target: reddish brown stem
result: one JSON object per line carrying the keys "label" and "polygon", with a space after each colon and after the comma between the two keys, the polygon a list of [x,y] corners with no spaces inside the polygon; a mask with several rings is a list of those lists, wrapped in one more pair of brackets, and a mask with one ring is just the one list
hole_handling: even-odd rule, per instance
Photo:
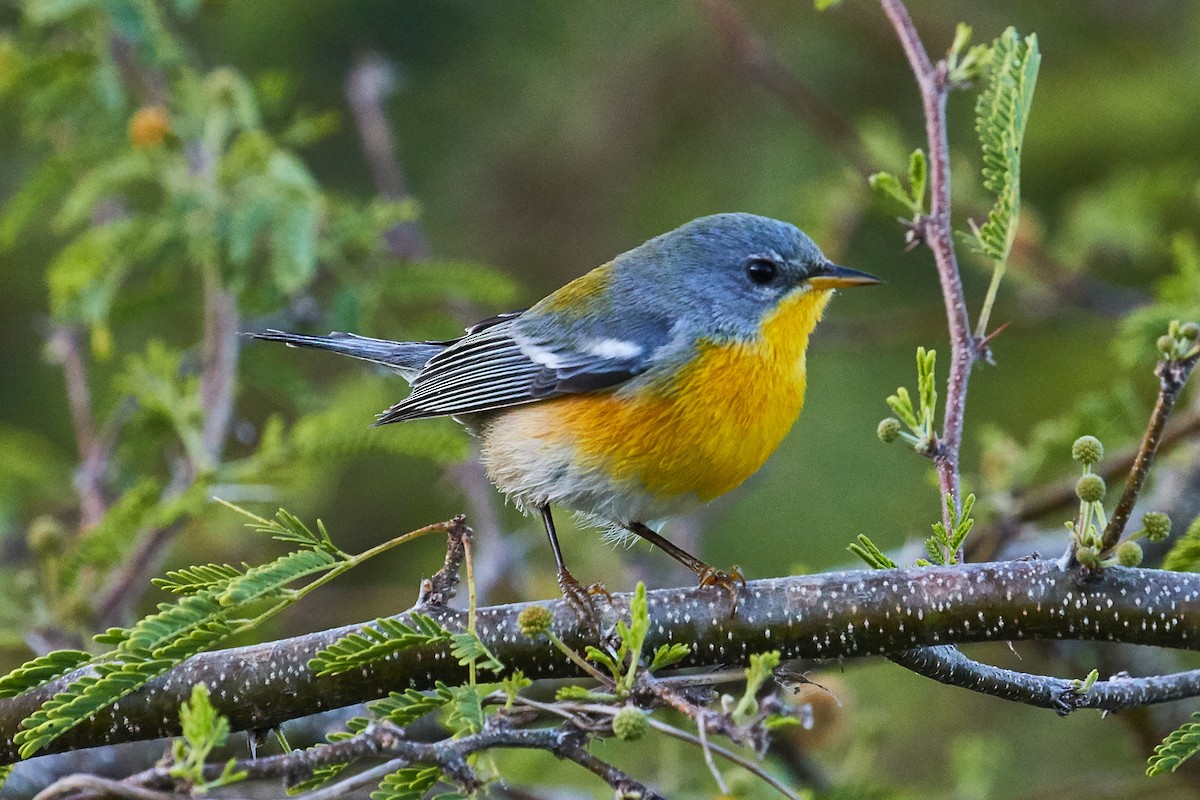
{"label": "reddish brown stem", "polygon": [[[951,224],[950,163],[946,119],[946,102],[949,91],[948,68],[945,61],[931,62],[902,0],[881,0],[882,7],[895,29],[917,81],[922,101],[929,152],[930,213],[918,220],[918,233],[933,253],[945,304],[951,342],[951,355],[943,425],[934,456],[940,491],[951,496],[956,507],[961,508],[959,462],[969,376],[973,366],[980,356],[980,350],[973,336],[955,252]],[[949,528],[951,521],[944,512],[944,522]]]}

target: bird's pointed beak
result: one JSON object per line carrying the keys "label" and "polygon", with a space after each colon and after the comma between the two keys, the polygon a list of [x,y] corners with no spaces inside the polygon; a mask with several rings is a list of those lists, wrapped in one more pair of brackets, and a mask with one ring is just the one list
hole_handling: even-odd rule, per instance
{"label": "bird's pointed beak", "polygon": [[868,273],[827,262],[810,273],[808,281],[814,289],[830,289],[872,285],[884,282],[877,277]]}

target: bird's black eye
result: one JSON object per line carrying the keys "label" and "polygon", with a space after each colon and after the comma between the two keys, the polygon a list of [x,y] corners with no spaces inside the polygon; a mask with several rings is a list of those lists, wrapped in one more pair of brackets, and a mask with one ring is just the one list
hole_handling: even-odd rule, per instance
{"label": "bird's black eye", "polygon": [[776,277],[778,270],[776,263],[766,258],[760,257],[756,257],[749,260],[746,266],[747,275],[752,282],[761,285],[769,283]]}

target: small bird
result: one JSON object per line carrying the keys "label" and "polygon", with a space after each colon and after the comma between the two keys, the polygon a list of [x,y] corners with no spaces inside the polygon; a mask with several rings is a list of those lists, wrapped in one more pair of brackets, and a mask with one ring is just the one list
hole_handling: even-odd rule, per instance
{"label": "small bird", "polygon": [[571,509],[585,519],[649,540],[698,575],[701,585],[719,584],[735,595],[742,575],[717,570],[663,538],[653,526],[732,490],[757,471],[782,441],[801,411],[806,384],[806,347],[834,289],[880,283],[876,276],[832,264],[809,238],[792,224],[741,212],[702,217],[657,237],[570,282],[530,308],[485,319],[450,341],[396,342],[336,332],[322,338],[269,330],[252,337],[331,351],[389,367],[413,384],[409,396],[381,414],[374,425],[451,415],[475,434],[490,480],[523,511],[539,513],[551,543],[563,596],[586,613],[591,597],[565,566],[550,506]]}

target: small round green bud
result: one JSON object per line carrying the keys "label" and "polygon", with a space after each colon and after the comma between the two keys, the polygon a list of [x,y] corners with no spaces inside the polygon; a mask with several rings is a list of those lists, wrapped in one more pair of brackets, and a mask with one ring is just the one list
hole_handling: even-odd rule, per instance
{"label": "small round green bud", "polygon": [[518,624],[521,634],[530,638],[535,638],[547,632],[553,620],[553,616],[549,609],[540,605],[533,605],[522,610],[518,616]]}
{"label": "small round green bud", "polygon": [[620,739],[626,741],[632,741],[642,738],[645,734],[649,726],[645,714],[638,709],[631,706],[625,706],[613,717],[612,726],[614,734]]}
{"label": "small round green bud", "polygon": [[1089,434],[1076,439],[1072,446],[1072,458],[1076,461],[1088,466],[1096,464],[1104,457],[1104,447],[1099,439]]}
{"label": "small round green bud", "polygon": [[50,515],[41,515],[33,520],[28,529],[26,541],[29,548],[32,552],[40,556],[47,556],[59,554],[66,541],[67,534],[61,523],[54,517]]}
{"label": "small round green bud", "polygon": [[1076,558],[1081,565],[1091,568],[1100,568],[1100,559],[1098,550],[1093,547],[1080,547],[1076,553]]}
{"label": "small round green bud", "polygon": [[1127,567],[1135,567],[1141,564],[1143,556],[1143,550],[1137,542],[1131,540],[1127,540],[1120,543],[1117,548],[1116,553],[1117,563],[1122,566]]}
{"label": "small round green bud", "polygon": [[888,443],[894,442],[898,438],[901,431],[901,424],[899,420],[893,417],[889,417],[880,421],[877,430],[877,436],[881,442]]}
{"label": "small round green bud", "polygon": [[1158,350],[1164,355],[1168,355],[1174,350],[1174,338],[1168,335],[1163,335],[1158,338],[1156,344]]}
{"label": "small round green bud", "polygon": [[1200,324],[1193,322],[1189,322],[1181,325],[1179,332],[1181,337],[1190,341],[1194,341],[1200,338]]}
{"label": "small round green bud", "polygon": [[1081,476],[1076,485],[1076,494],[1083,502],[1098,502],[1104,499],[1106,492],[1106,485],[1104,480],[1101,476],[1089,473]]}
{"label": "small round green bud", "polygon": [[1166,514],[1159,512],[1150,512],[1143,515],[1142,522],[1147,540],[1151,542],[1159,542],[1164,540],[1169,536],[1171,529],[1171,522],[1169,518]]}

